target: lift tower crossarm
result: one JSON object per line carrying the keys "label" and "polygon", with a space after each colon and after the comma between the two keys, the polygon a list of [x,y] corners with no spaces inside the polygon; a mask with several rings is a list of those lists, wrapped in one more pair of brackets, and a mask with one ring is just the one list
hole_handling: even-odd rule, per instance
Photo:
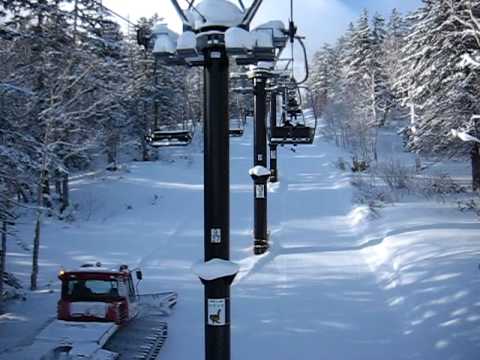
{"label": "lift tower crossarm", "polygon": [[184,12],[180,6],[177,0],[171,0],[172,4],[174,7],[177,13],[180,17],[184,26],[192,27],[191,26],[191,24],[190,24],[188,19]]}
{"label": "lift tower crossarm", "polygon": [[263,1],[264,0],[255,0],[253,4],[250,7],[244,17],[242,21],[242,25],[248,28],[253,20],[253,19],[258,11]]}

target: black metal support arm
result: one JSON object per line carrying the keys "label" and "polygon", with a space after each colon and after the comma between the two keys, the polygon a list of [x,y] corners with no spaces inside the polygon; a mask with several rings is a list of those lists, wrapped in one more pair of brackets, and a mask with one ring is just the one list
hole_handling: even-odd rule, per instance
{"label": "black metal support arm", "polygon": [[184,26],[185,25],[190,26],[189,21],[184,12],[180,6],[177,0],[171,0],[172,4],[174,7],[177,13],[181,19]]}
{"label": "black metal support arm", "polygon": [[247,11],[242,21],[242,25],[246,26],[244,27],[249,27],[254,18],[258,11],[263,1],[264,0],[254,0],[254,2]]}

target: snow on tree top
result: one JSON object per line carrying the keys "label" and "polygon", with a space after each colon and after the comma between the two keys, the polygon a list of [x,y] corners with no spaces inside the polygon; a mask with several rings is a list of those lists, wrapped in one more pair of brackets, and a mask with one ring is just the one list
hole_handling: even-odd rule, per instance
{"label": "snow on tree top", "polygon": [[245,14],[234,4],[225,0],[204,0],[196,6],[197,11],[192,10],[186,11],[186,15],[190,22],[190,23],[194,25],[194,29],[198,30],[205,27],[214,26],[218,26],[233,27],[241,24]]}
{"label": "snow on tree top", "polygon": [[255,166],[255,167],[250,169],[249,171],[249,175],[252,176],[256,176],[258,177],[263,176],[267,176],[271,175],[271,172],[266,168],[262,166]]}
{"label": "snow on tree top", "polygon": [[196,264],[192,267],[193,272],[199,277],[204,280],[210,281],[237,274],[239,270],[239,265],[232,262],[225,260],[216,258],[206,262],[200,262]]}
{"label": "snow on tree top", "polygon": [[471,55],[467,53],[466,53],[461,56],[461,60],[459,64],[460,67],[462,68],[466,68],[471,67],[475,69],[479,67],[480,67],[480,61],[479,63],[478,59],[473,59]]}

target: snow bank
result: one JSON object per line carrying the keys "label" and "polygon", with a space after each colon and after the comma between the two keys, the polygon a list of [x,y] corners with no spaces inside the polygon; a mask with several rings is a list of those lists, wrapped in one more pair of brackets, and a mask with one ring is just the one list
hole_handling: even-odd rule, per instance
{"label": "snow bank", "polygon": [[239,269],[239,265],[232,262],[220,259],[213,259],[207,262],[200,262],[196,264],[192,267],[193,272],[199,277],[204,280],[208,281],[218,279],[229,276],[232,276],[238,273]]}

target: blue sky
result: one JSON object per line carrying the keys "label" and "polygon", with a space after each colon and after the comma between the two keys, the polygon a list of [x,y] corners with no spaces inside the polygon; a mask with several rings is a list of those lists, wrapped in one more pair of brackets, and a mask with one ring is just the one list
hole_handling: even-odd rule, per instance
{"label": "blue sky", "polygon": [[[357,18],[363,8],[367,8],[370,13],[379,12],[387,16],[394,7],[405,13],[415,9],[420,5],[421,0],[295,0],[296,21],[302,34],[307,36],[307,45],[311,54],[325,42],[334,42],[345,30],[350,22]],[[156,12],[164,17],[171,27],[179,31],[181,27],[169,0],[104,0],[104,4],[117,12],[134,20],[142,16],[148,16]],[[258,24],[272,19],[282,19],[287,22],[289,15],[289,0],[264,0],[256,20]],[[185,1],[179,0],[182,5]],[[249,0],[244,1],[249,4]]]}

